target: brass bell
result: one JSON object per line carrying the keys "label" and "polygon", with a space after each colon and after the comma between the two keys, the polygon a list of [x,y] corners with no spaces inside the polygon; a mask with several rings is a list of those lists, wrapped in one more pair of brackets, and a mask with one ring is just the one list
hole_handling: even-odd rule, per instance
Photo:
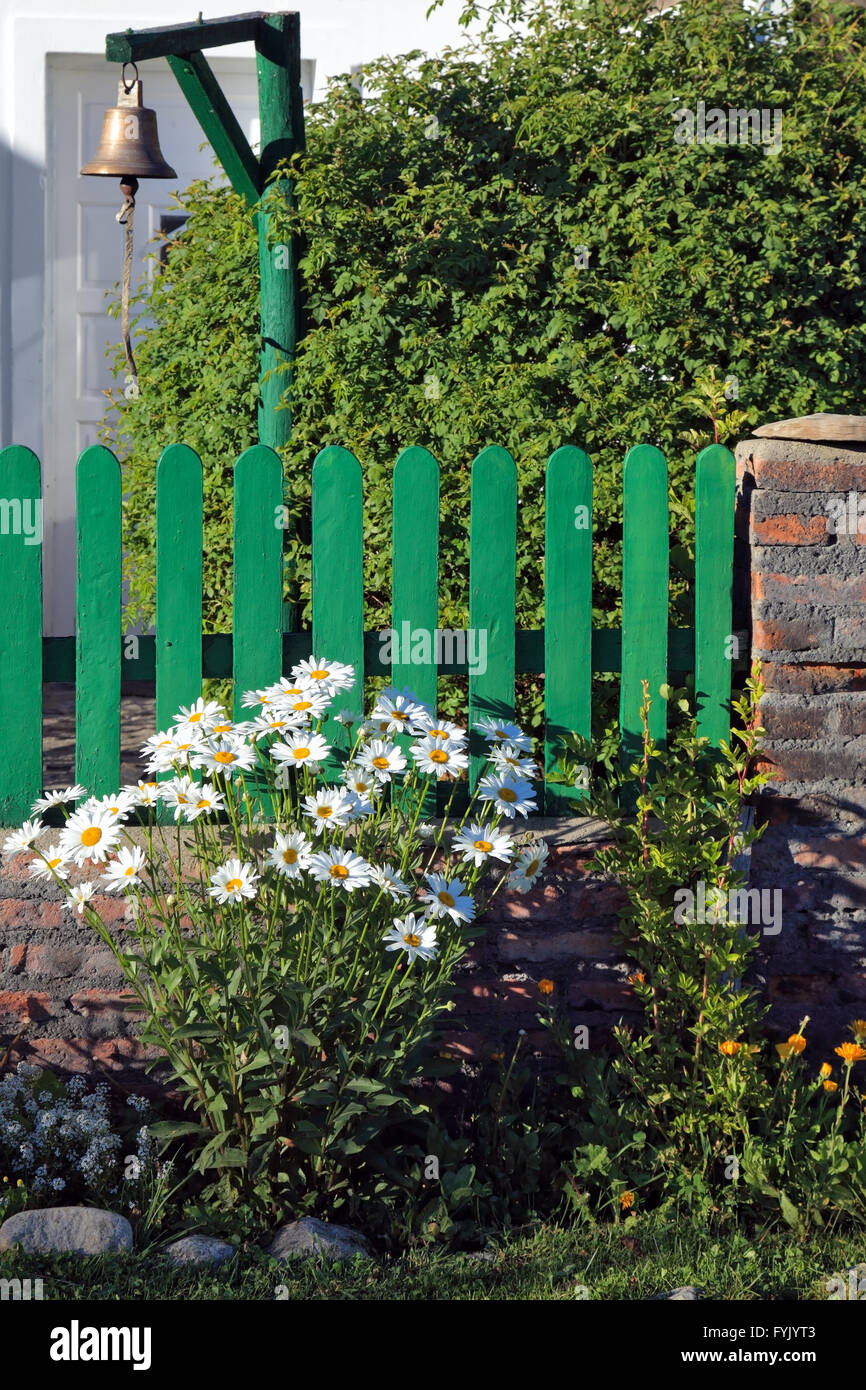
{"label": "brass bell", "polygon": [[93,159],[80,170],[81,175],[111,176],[128,179],[149,178],[177,178],[176,171],[164,160],[159,144],[155,111],[142,105],[142,83],[138,78],[137,69],[133,63],[136,75],[132,82],[127,83],[123,75],[118,85],[117,106],[105,110],[100,142]]}

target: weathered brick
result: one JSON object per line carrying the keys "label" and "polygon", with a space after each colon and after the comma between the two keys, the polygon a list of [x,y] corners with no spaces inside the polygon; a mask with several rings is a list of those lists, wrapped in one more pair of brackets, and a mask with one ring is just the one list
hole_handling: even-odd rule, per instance
{"label": "weathered brick", "polygon": [[866,692],[866,665],[835,665],[811,663],[793,664],[767,662],[762,669],[762,681],[766,692],[816,695],[839,692]]}
{"label": "weathered brick", "polygon": [[51,1001],[49,995],[43,992],[17,991],[0,991],[0,1016],[8,1021],[9,1017],[15,1019],[20,1023],[44,1021],[51,1017]]}
{"label": "weathered brick", "polygon": [[755,601],[765,600],[773,602],[804,603],[821,606],[860,603],[866,602],[866,576],[858,574],[846,576],[826,575],[794,575],[774,573],[753,574],[752,596]]}
{"label": "weathered brick", "polygon": [[832,997],[834,980],[832,976],[824,974],[812,974],[808,975],[772,975],[768,981],[768,994],[771,1002],[792,1003],[807,1005],[816,1005]]}
{"label": "weathered brick", "polygon": [[814,868],[826,868],[851,871],[862,873],[866,872],[866,839],[862,838],[842,836],[815,837],[807,847],[794,851],[793,856],[795,862],[800,866]]}
{"label": "weathered brick", "polygon": [[26,949],[26,970],[28,974],[56,978],[66,978],[74,976],[81,971],[85,955],[84,946],[45,946],[31,943]]}
{"label": "weathered brick", "polygon": [[9,972],[15,974],[19,973],[24,969],[29,947],[23,944],[18,944],[11,947],[8,957],[6,967]]}
{"label": "weathered brick", "polygon": [[819,618],[812,616],[784,620],[777,618],[756,618],[753,623],[752,632],[753,647],[757,651],[769,652],[776,651],[807,651],[829,646],[833,638],[833,620],[827,617]]}
{"label": "weathered brick", "polygon": [[825,518],[812,516],[804,516],[794,513],[787,513],[761,519],[751,516],[751,529],[754,542],[763,545],[830,545],[830,536]]}
{"label": "weathered brick", "polygon": [[846,754],[843,746],[839,744],[826,748],[791,748],[767,747],[757,759],[757,766],[763,771],[768,772],[774,782],[814,782],[821,781],[828,777],[841,775],[841,769],[845,766]]}
{"label": "weathered brick", "polygon": [[748,470],[761,490],[789,491],[807,493],[816,491],[836,495],[850,490],[866,493],[866,468],[860,455],[860,461],[838,457],[834,460],[816,464],[803,448],[793,442],[789,447],[789,456],[785,459],[762,456],[760,449],[753,452]]}
{"label": "weathered brick", "polygon": [[498,943],[501,959],[508,961],[553,962],[576,960],[586,958],[609,958],[619,953],[610,931],[573,931],[567,932],[533,933],[504,932],[499,935]]}
{"label": "weathered brick", "polygon": [[70,998],[71,1008],[87,1017],[112,1013],[118,1013],[122,1016],[128,1016],[130,1012],[126,1007],[127,1002],[135,998],[130,990],[110,990],[88,989],[74,993]]}
{"label": "weathered brick", "polygon": [[774,740],[799,740],[823,738],[829,733],[835,733],[838,729],[839,720],[838,711],[835,706],[823,704],[816,698],[815,702],[788,701],[778,702],[766,696],[761,702],[761,721],[766,733],[766,738]]}
{"label": "weathered brick", "polygon": [[590,979],[571,982],[568,993],[569,1003],[579,1008],[590,1008],[594,1006],[606,1011],[618,1010],[640,1012],[641,1006],[632,988],[623,980],[612,980],[606,981]]}
{"label": "weathered brick", "polygon": [[64,920],[60,903],[9,897],[0,899],[0,928],[52,928],[60,926]]}

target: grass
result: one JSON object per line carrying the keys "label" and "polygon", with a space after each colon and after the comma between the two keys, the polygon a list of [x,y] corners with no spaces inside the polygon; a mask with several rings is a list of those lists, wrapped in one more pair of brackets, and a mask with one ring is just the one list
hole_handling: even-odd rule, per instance
{"label": "grass", "polygon": [[155,1254],[84,1258],[72,1256],[35,1257],[14,1253],[0,1254],[0,1279],[42,1277],[44,1300],[102,1299],[119,1301],[200,1300],[304,1300],[571,1301],[584,1298],[601,1301],[644,1300],[682,1285],[698,1284],[707,1298],[745,1301],[826,1300],[826,1280],[863,1259],[866,1235],[824,1233],[799,1241],[782,1229],[750,1235],[648,1215],[594,1230],[545,1227],[499,1244],[488,1261],[427,1246],[400,1257],[333,1266],[312,1258],[279,1265],[257,1248],[243,1248],[227,1267],[213,1272],[175,1267]]}

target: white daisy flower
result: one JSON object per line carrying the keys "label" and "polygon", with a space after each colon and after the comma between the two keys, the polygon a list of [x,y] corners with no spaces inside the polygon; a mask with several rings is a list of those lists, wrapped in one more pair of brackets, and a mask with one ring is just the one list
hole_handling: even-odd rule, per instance
{"label": "white daisy flower", "polygon": [[109,853],[116,848],[120,832],[117,818],[104,808],[91,811],[76,811],[70,816],[59,837],[59,843],[64,853],[80,867],[88,860],[95,863],[105,861]]}
{"label": "white daisy flower", "polygon": [[514,863],[512,871],[508,877],[506,886],[519,892],[524,893],[531,889],[542,872],[548,858],[549,852],[547,845],[541,842],[534,843],[522,851]]}
{"label": "white daisy flower", "polygon": [[94,896],[96,884],[86,881],[70,889],[67,899],[63,905],[71,910],[76,910],[82,917],[86,907]]}
{"label": "white daisy flower", "polygon": [[285,740],[273,744],[268,752],[272,758],[289,766],[301,766],[313,763],[318,764],[330,754],[331,748],[320,734],[298,732],[288,736]]}
{"label": "white daisy flower", "polygon": [[350,892],[357,888],[367,886],[370,881],[370,867],[365,860],[349,851],[332,848],[328,851],[316,853],[311,858],[310,869],[317,881],[325,883],[331,882],[332,887],[339,887]]}
{"label": "white daisy flower", "polygon": [[110,861],[102,878],[108,891],[122,891],[141,884],[140,871],[145,865],[146,857],[142,848],[136,846],[121,848],[116,858]]}
{"label": "white daisy flower", "polygon": [[99,798],[95,797],[88,798],[76,810],[91,812],[103,809],[120,821],[135,807],[135,797],[127,791],[122,790],[117,793]]}
{"label": "white daisy flower", "polygon": [[434,718],[432,715],[426,715],[418,721],[417,732],[419,736],[441,741],[449,740],[453,743],[458,744],[465,743],[467,736],[466,730],[451,721]]}
{"label": "white daisy flower", "polygon": [[463,861],[471,861],[478,867],[491,858],[507,863],[513,856],[513,839],[511,835],[499,832],[496,825],[473,822],[453,839],[453,849],[461,851]]}
{"label": "white daisy flower", "polygon": [[256,761],[256,751],[241,738],[233,733],[218,735],[213,732],[204,745],[198,749],[192,759],[192,766],[205,768],[213,775],[219,773],[230,778],[238,771],[246,771],[252,769]]}
{"label": "white daisy flower", "polygon": [[177,753],[173,729],[155,733],[148,738],[140,750],[143,758],[146,771],[150,773],[155,773],[169,770],[172,766]]}
{"label": "white daisy flower", "polygon": [[394,925],[384,937],[386,951],[404,950],[411,965],[417,957],[425,961],[434,959],[436,955],[436,925],[420,917],[416,920],[415,913],[409,913],[403,918],[394,918]]}
{"label": "white daisy flower", "polygon": [[30,850],[34,841],[44,828],[40,820],[34,819],[28,819],[20,828],[8,836],[3,845],[3,854],[10,857]]}
{"label": "white daisy flower", "polygon": [[488,755],[496,770],[501,775],[509,774],[519,778],[531,778],[538,775],[538,769],[532,759],[521,756],[521,751],[509,742],[504,744],[496,744],[491,747]]}
{"label": "white daisy flower", "polygon": [[404,770],[407,765],[406,758],[400,749],[393,744],[379,739],[374,739],[357,753],[357,763],[381,782],[388,782],[397,773]]}
{"label": "white daisy flower", "polygon": [[410,896],[411,888],[401,880],[395,870],[390,865],[370,866],[370,874],[371,882],[390,895],[396,900],[403,896]]}
{"label": "white daisy flower", "polygon": [[312,656],[307,660],[302,661],[292,668],[292,675],[301,680],[306,680],[325,691],[329,699],[342,690],[350,690],[355,683],[355,672],[352,666],[337,662],[328,662]]}
{"label": "white daisy flower", "polygon": [[333,716],[336,721],[344,725],[347,729],[351,729],[351,727],[362,722],[362,716],[357,712],[346,708],[342,708]]}
{"label": "white daisy flower", "polygon": [[445,775],[454,775],[468,767],[468,755],[461,745],[451,740],[438,740],[431,737],[426,737],[411,746],[411,751],[419,770],[424,774],[440,778]]}
{"label": "white daisy flower", "polygon": [[223,794],[208,783],[193,783],[193,793],[188,804],[184,806],[184,818],[187,823],[191,823],[202,815],[219,812],[225,808],[225,802]]}
{"label": "white daisy flower", "polygon": [[355,798],[345,789],[339,787],[334,789],[320,790],[315,795],[303,797],[303,813],[313,820],[315,832],[319,833],[326,829],[342,829],[349,823],[355,804]]}
{"label": "white daisy flower", "polygon": [[489,743],[507,743],[522,751],[531,751],[531,741],[516,724],[506,721],[498,721],[489,717],[485,717],[475,723],[474,728],[480,731]]}
{"label": "white daisy flower", "polygon": [[174,819],[177,823],[188,814],[188,810],[193,806],[198,799],[199,785],[194,779],[188,776],[178,776],[162,785],[162,796],[165,803],[169,808],[174,808]]}
{"label": "white daisy flower", "polygon": [[374,775],[355,765],[351,765],[345,769],[342,775],[342,781],[350,792],[361,800],[372,800],[380,795],[382,790],[382,785]]}
{"label": "white daisy flower", "polygon": [[255,885],[259,877],[254,871],[251,864],[232,857],[209,877],[212,885],[208,894],[222,904],[255,898],[257,889]]}
{"label": "white daisy flower", "polygon": [[55,844],[42,851],[43,857],[34,858],[29,865],[29,872],[37,879],[51,881],[57,878],[64,880],[68,879],[67,858],[59,844]]}
{"label": "white daisy flower", "polygon": [[139,781],[135,786],[129,785],[122,790],[131,797],[133,806],[145,806],[152,807],[156,805],[160,798],[161,784],[153,779],[152,781]]}
{"label": "white daisy flower", "polygon": [[383,691],[379,696],[370,718],[371,723],[376,724],[387,734],[406,732],[414,733],[416,724],[428,714],[425,706],[404,695],[390,695]]}
{"label": "white daisy flower", "polygon": [[290,731],[301,727],[304,721],[302,716],[285,712],[269,707],[269,711],[258,716],[243,727],[245,735],[255,740],[272,735],[283,735]]}
{"label": "white daisy flower", "polygon": [[45,792],[43,796],[33,803],[31,810],[31,815],[40,815],[50,809],[60,806],[64,806],[67,802],[77,800],[86,795],[86,789],[78,784],[66,788]]}
{"label": "white daisy flower", "polygon": [[309,868],[312,856],[312,848],[306,836],[297,830],[284,834],[277,831],[274,844],[268,851],[267,863],[282,876],[293,879],[299,878],[304,870]]}
{"label": "white daisy flower", "polygon": [[214,701],[209,701],[199,698],[195,703],[188,707],[181,706],[179,713],[174,716],[174,722],[178,729],[183,731],[184,735],[194,733],[204,734],[209,732],[214,724],[225,722],[226,716],[225,711],[219,703]]}
{"label": "white daisy flower", "polygon": [[475,908],[471,897],[465,894],[465,885],[458,879],[454,879],[449,882],[444,875],[434,873],[425,876],[429,888],[421,894],[422,900],[428,902],[428,913],[436,917],[448,915],[457,923],[472,921],[475,915]]}
{"label": "white daisy flower", "polygon": [[495,804],[497,812],[513,819],[518,813],[526,817],[529,811],[538,809],[533,798],[533,787],[528,781],[508,775],[503,777],[492,774],[480,779],[478,786],[479,795],[482,802]]}
{"label": "white daisy flower", "polygon": [[241,705],[245,708],[256,708],[270,703],[269,687],[258,690],[251,690],[243,693],[241,699]]}
{"label": "white daisy flower", "polygon": [[366,797],[361,797],[349,791],[348,793],[351,802],[350,823],[359,821],[375,814],[376,808],[372,800]]}
{"label": "white daisy flower", "polygon": [[307,724],[312,720],[321,718],[328,708],[330,701],[318,688],[294,694],[277,697],[269,708],[292,719],[294,726],[298,727]]}

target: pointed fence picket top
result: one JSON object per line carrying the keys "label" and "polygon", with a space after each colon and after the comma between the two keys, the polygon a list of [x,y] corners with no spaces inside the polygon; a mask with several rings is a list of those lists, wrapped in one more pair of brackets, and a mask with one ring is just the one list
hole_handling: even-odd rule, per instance
{"label": "pointed fence picket top", "polygon": [[513,719],[515,682],[516,521],[517,495],[517,473],[512,455],[497,445],[483,450],[474,461],[471,475],[469,631],[466,650],[473,643],[476,669],[469,671],[470,785],[474,790],[485,764],[487,744],[474,725],[486,716],[497,721]]}
{"label": "pointed fence picket top", "polygon": [[[18,446],[0,452],[0,689],[11,732],[11,755],[0,763],[0,805],[6,823],[20,824],[41,788],[41,682],[75,681],[76,727],[75,777],[94,794],[108,794],[120,785],[120,677],[155,680],[159,725],[169,725],[180,706],[199,698],[202,676],[234,677],[234,714],[245,717],[242,694],[274,681],[303,654],[354,665],[356,681],[333,705],[361,713],[365,665],[362,474],[355,455],[334,445],[320,451],[312,471],[312,632],[283,633],[282,576],[283,479],[280,458],[268,446],[252,446],[235,466],[234,633],[201,636],[202,469],[194,450],[176,444],[165,449],[157,468],[156,636],[123,636],[121,628],[121,474],[115,455],[100,445],[85,450],[77,465],[77,636],[42,638],[39,462],[29,450]],[[469,676],[470,776],[475,786],[489,747],[473,726],[480,718],[513,719],[516,674],[544,677],[545,711],[544,781],[538,806],[555,814],[579,808],[583,788],[552,781],[564,733],[590,734],[592,671],[621,672],[621,756],[629,762],[641,748],[641,680],[650,682],[652,735],[664,743],[667,711],[659,690],[673,672],[695,671],[699,729],[716,747],[729,733],[731,671],[739,655],[731,650],[734,462],[729,450],[711,445],[697,459],[695,628],[668,627],[668,497],[666,461],[658,449],[644,445],[628,450],[623,471],[623,630],[591,630],[592,467],[583,451],[568,445],[551,454],[546,474],[545,615],[543,630],[515,630],[517,476],[512,455],[495,445],[480,452],[472,467],[468,633],[438,630],[439,472],[432,454],[414,446],[400,454],[394,473],[392,631],[367,633],[367,669],[436,707],[437,674],[455,672]],[[325,737],[338,749],[347,747],[346,729],[332,717],[324,724]],[[458,785],[455,807],[465,806],[466,783]],[[439,809],[453,789],[439,783]],[[250,778],[251,791],[267,814],[268,806]],[[333,778],[340,767],[336,757],[324,769]],[[437,800],[432,791],[424,815],[432,814]]]}
{"label": "pointed fence picket top", "polygon": [[[363,713],[364,646],[363,541],[362,481],[360,464],[351,452],[336,445],[322,450],[314,461],[312,479],[312,654],[322,660],[351,664],[355,670],[355,683],[349,691],[341,692],[323,727],[324,736],[332,748],[346,750],[350,744],[345,727],[333,717],[342,708]],[[334,758],[323,768],[329,781],[338,774],[339,764]]]}
{"label": "pointed fence picket top", "polygon": [[735,461],[733,453],[716,443],[703,450],[698,456],[695,501],[695,688],[698,734],[709,738],[711,745],[716,747],[730,736],[731,663],[733,659],[731,564],[734,543]]}
{"label": "pointed fence picket top", "polygon": [[[592,464],[581,449],[569,445],[553,452],[547,464],[545,498],[545,618],[544,623],[545,725],[544,771],[547,778],[553,774],[560,755],[560,740],[571,731],[589,740],[591,735],[592,649],[592,518],[593,492]],[[589,794],[588,777],[575,786],[547,782],[545,790],[545,809],[548,815]]]}
{"label": "pointed fence picket top", "polygon": [[659,691],[668,679],[669,528],[667,465],[663,454],[654,446],[640,445],[629,449],[624,462],[623,501],[622,645],[620,703],[621,757],[626,765],[642,750],[641,708],[643,699],[642,681],[648,680],[651,705],[649,715],[649,733],[660,744],[665,743],[667,706]]}
{"label": "pointed fence picket top", "polygon": [[76,645],[76,746],[75,779],[96,797],[117,792],[120,782],[120,699],[122,644],[121,639],[121,470],[113,453],[100,444],[87,448],[78,459],[76,482],[77,536]]}
{"label": "pointed fence picket top", "polygon": [[29,814],[31,806],[42,789],[42,515],[39,459],[26,446],[11,446],[0,451],[0,700],[6,731],[6,747],[0,779],[0,824],[20,825]]}

